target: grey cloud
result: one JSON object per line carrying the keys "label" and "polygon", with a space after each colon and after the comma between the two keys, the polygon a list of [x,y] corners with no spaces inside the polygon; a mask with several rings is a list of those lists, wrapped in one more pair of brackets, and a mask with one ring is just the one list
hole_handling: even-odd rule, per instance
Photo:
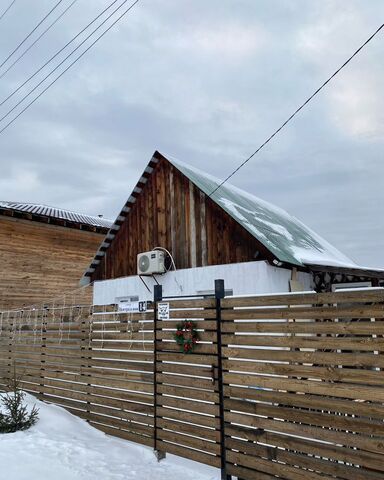
{"label": "grey cloud", "polygon": [[[308,0],[216,0],[209,2],[200,0],[140,2],[131,13],[10,128],[0,135],[1,168],[0,197],[55,205],[92,214],[102,213],[113,218],[118,212],[155,149],[168,153],[222,178],[244,159],[373,31],[384,12],[382,0],[342,0],[334,1]],[[361,264],[384,266],[383,242],[384,224],[380,210],[384,200],[382,151],[384,138],[382,85],[384,79],[382,34],[281,134],[233,178],[233,183],[288,210]],[[109,2],[105,0],[90,2],[80,1],[23,61],[0,81],[1,99],[73,35]],[[0,27],[0,59],[4,57],[53,4],[46,0],[38,3],[22,2]]]}

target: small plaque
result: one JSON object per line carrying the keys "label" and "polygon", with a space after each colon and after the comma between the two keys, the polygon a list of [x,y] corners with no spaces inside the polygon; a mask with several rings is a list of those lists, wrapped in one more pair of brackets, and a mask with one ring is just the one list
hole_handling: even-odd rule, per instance
{"label": "small plaque", "polygon": [[139,301],[137,302],[121,302],[119,305],[119,311],[130,313],[142,313],[147,311],[147,302],[145,301]]}
{"label": "small plaque", "polygon": [[157,316],[158,320],[169,320],[170,316],[170,312],[169,303],[165,302],[161,302],[157,304]]}

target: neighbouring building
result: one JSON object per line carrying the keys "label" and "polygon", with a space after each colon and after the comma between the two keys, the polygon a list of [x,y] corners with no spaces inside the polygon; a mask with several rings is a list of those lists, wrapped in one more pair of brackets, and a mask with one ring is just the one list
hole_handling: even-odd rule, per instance
{"label": "neighbouring building", "polygon": [[39,304],[68,292],[79,288],[78,281],[87,266],[93,257],[101,241],[111,226],[111,222],[103,218],[88,216],[61,209],[33,204],[0,201],[0,310],[19,308],[29,305]]}
{"label": "neighbouring building", "polygon": [[[211,291],[214,278],[224,278],[228,290],[235,295],[282,292],[313,289],[317,291],[328,291],[345,286],[377,286],[384,277],[384,271],[361,267],[287,212],[227,183],[217,189],[221,181],[181,162],[155,152],[140,179],[99,248],[93,260],[83,276],[81,283],[94,282],[94,303],[99,304],[117,303],[121,299],[148,300],[152,298],[153,284],[162,283],[165,295],[189,295]],[[167,273],[150,277],[137,275],[137,254],[157,248],[168,250],[173,261]]]}

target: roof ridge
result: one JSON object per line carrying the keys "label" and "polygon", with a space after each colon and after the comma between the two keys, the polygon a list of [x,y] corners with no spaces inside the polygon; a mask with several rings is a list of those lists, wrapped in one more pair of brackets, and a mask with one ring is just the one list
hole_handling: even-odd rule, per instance
{"label": "roof ridge", "polygon": [[[317,263],[333,266],[357,267],[357,264],[303,223],[283,209],[257,197],[250,193],[227,183],[222,188],[211,196],[212,200],[246,230],[265,246],[275,257],[277,261],[292,265],[305,266]],[[208,196],[221,181],[217,178],[183,162],[171,156],[166,156],[156,150],[132,192],[99,248],[92,262],[84,275],[91,275],[101,260],[133,206],[159,161],[166,161],[184,175],[200,190]]]}
{"label": "roof ridge", "polygon": [[20,202],[4,201],[0,200],[0,208],[9,209],[14,211],[23,212],[54,218],[80,223],[107,228],[109,228],[114,222],[104,217],[82,213],[67,209],[38,203],[26,202]]}
{"label": "roof ridge", "polygon": [[81,212],[66,208],[60,207],[55,206],[42,203],[26,202],[22,202],[8,201],[0,200],[0,205],[3,204],[8,204],[25,205],[41,207],[49,208],[57,210],[64,212],[73,213],[93,218],[103,218],[113,223],[112,219],[108,219],[102,215],[101,217],[98,215],[93,215]]}

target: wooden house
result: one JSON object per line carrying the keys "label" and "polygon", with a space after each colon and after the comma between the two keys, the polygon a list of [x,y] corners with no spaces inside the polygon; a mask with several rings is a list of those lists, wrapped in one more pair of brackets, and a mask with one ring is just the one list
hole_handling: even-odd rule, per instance
{"label": "wooden house", "polygon": [[91,260],[101,241],[112,224],[108,220],[41,205],[9,202],[0,202],[0,310],[12,309],[34,304],[40,304],[50,299],[79,288],[78,281],[84,270]]}
{"label": "wooden house", "polygon": [[[330,244],[287,212],[227,183],[217,189],[221,181],[181,162],[155,152],[140,179],[102,243],[81,282],[97,281],[95,293],[102,301],[110,303],[114,296],[128,291],[140,291],[142,296],[148,296],[137,275],[137,254],[160,247],[169,251],[173,258],[177,272],[171,271],[152,282],[179,284],[177,291],[186,294],[196,293],[196,285],[191,284],[187,277],[209,278],[213,275],[227,276],[231,279],[228,285],[238,294],[249,293],[235,288],[241,281],[255,289],[254,278],[258,279],[257,293],[264,293],[282,288],[281,277],[284,283],[284,291],[289,291],[296,280],[304,288],[314,288],[319,291],[331,290],[334,285],[352,282],[362,285],[376,285],[384,276],[383,271],[360,267]],[[147,279],[146,286],[150,292],[152,283]],[[262,289],[262,284],[271,286]],[[234,281],[234,268],[237,276]],[[200,275],[202,268],[205,273]]]}

